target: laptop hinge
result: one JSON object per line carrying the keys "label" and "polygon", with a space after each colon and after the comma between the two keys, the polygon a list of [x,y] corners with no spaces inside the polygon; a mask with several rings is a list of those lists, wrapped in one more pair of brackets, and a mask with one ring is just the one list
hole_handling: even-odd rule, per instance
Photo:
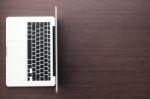
{"label": "laptop hinge", "polygon": [[55,27],[54,25],[52,31],[53,29],[53,76],[56,76],[56,65],[55,60],[56,62],[55,58],[56,60],[56,55],[55,57],[56,53],[55,45],[56,47],[55,42]]}

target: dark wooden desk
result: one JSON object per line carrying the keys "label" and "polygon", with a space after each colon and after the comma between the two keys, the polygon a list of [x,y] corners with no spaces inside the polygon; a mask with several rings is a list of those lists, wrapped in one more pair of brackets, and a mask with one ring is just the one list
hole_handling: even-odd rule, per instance
{"label": "dark wooden desk", "polygon": [[[1,0],[0,3],[0,57],[1,55],[0,64],[0,99],[150,99],[150,9],[150,0]],[[58,5],[59,9],[59,93],[55,94],[54,88],[6,88],[5,83],[5,36],[5,20],[7,16],[41,16],[54,15],[54,5]]]}

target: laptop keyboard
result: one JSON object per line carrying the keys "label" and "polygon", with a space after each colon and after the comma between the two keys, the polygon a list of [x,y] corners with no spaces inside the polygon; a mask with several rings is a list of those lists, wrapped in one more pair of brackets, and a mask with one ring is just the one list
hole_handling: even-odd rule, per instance
{"label": "laptop keyboard", "polygon": [[50,22],[28,22],[27,25],[28,39],[27,43],[28,41],[28,68],[27,73],[28,71],[28,76],[27,80],[30,81],[48,81],[52,78],[49,77],[51,76],[50,73],[50,52],[51,54],[50,45],[51,38],[50,31]]}

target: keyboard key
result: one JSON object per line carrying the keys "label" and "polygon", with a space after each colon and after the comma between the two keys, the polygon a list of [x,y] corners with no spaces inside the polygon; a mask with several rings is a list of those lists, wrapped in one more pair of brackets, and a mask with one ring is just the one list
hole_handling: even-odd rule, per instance
{"label": "keyboard key", "polygon": [[44,22],[45,27],[47,24],[47,22]]}
{"label": "keyboard key", "polygon": [[28,73],[29,78],[31,75],[32,77],[31,73]]}
{"label": "keyboard key", "polygon": [[28,64],[31,64],[31,60],[28,60]]}
{"label": "keyboard key", "polygon": [[36,65],[39,65],[41,63],[37,62],[36,61]]}
{"label": "keyboard key", "polygon": [[36,28],[39,28],[39,22],[36,22]]}
{"label": "keyboard key", "polygon": [[50,31],[48,31],[48,34],[50,34]]}
{"label": "keyboard key", "polygon": [[42,69],[40,69],[41,74],[43,72],[45,71]]}
{"label": "keyboard key", "polygon": [[35,33],[36,32],[32,31],[32,35],[35,35]]}
{"label": "keyboard key", "polygon": [[29,30],[28,29],[28,34],[31,35],[31,31]]}
{"label": "keyboard key", "polygon": [[28,59],[31,59],[31,40],[28,40]]}
{"label": "keyboard key", "polygon": [[[39,34],[36,34],[37,37],[39,37]],[[39,32],[39,30],[35,31],[38,32]]]}
{"label": "keyboard key", "polygon": [[31,30],[31,26],[28,26],[28,30]]}
{"label": "keyboard key", "polygon": [[[44,64],[44,61],[40,61],[40,64]],[[43,68],[43,67],[42,66],[42,68]]]}
{"label": "keyboard key", "polygon": [[[40,60],[43,60],[44,59],[44,57],[40,57]],[[42,54],[42,53],[41,53]],[[43,55],[42,55],[43,56]]]}
{"label": "keyboard key", "polygon": [[32,25],[32,30],[35,30],[35,22],[33,22]]}
{"label": "keyboard key", "polygon": [[37,72],[35,73],[40,73],[39,69],[35,71]]}
{"label": "keyboard key", "polygon": [[[43,52],[44,50],[45,49],[40,49],[40,52]],[[41,54],[42,57],[43,55],[43,53],[39,53]]]}
{"label": "keyboard key", "polygon": [[38,81],[40,77],[38,73],[36,76],[36,77]]}
{"label": "keyboard key", "polygon": [[48,77],[48,80],[50,80],[50,77]]}
{"label": "keyboard key", "polygon": [[46,74],[45,76],[45,80],[48,80],[48,76]]}
{"label": "keyboard key", "polygon": [[32,67],[35,67],[37,65],[34,63],[33,62]]}
{"label": "keyboard key", "polygon": [[44,50],[47,50],[47,47],[44,47]]}
{"label": "keyboard key", "polygon": [[47,28],[48,27],[44,27],[45,31]]}
{"label": "keyboard key", "polygon": [[35,60],[33,58],[32,63],[35,63]]}
{"label": "keyboard key", "polygon": [[[42,39],[43,40],[44,39],[41,35],[40,39],[42,42],[43,43]],[[40,41],[40,43],[41,43],[41,42]]]}
{"label": "keyboard key", "polygon": [[32,52],[32,55],[35,55],[35,52]]}
{"label": "keyboard key", "polygon": [[35,44],[32,44],[32,47],[35,47]]}
{"label": "keyboard key", "polygon": [[[32,36],[32,39],[36,39],[35,38],[35,36]],[[34,40],[34,41],[35,41],[36,40]]]}
{"label": "keyboard key", "polygon": [[[44,67],[45,70],[48,70],[48,67]],[[45,74],[48,74],[48,71],[45,71]]]}
{"label": "keyboard key", "polygon": [[28,64],[28,68],[31,68],[31,65]]}
{"label": "keyboard key", "polygon": [[36,38],[36,41],[39,41],[39,38]]}
{"label": "keyboard key", "polygon": [[35,72],[35,68],[32,68],[32,71]]}
{"label": "keyboard key", "polygon": [[48,22],[48,26],[50,26],[50,22]]}
{"label": "keyboard key", "polygon": [[43,77],[40,78],[43,82],[44,78]]}
{"label": "keyboard key", "polygon": [[46,60],[45,58],[44,62],[48,62],[47,58]]}
{"label": "keyboard key", "polygon": [[36,66],[36,69],[39,69],[39,66]]}
{"label": "keyboard key", "polygon": [[35,78],[35,73],[32,73],[32,79],[34,82]]}
{"label": "keyboard key", "polygon": [[44,76],[44,74],[42,73],[40,73],[40,76]]}
{"label": "keyboard key", "polygon": [[28,26],[31,26],[31,22],[28,22]]}
{"label": "keyboard key", "polygon": [[36,58],[36,61],[39,61],[39,58]]}
{"label": "keyboard key", "polygon": [[50,35],[48,35],[48,38],[50,38]]}
{"label": "keyboard key", "polygon": [[[40,51],[41,50],[36,50],[36,53],[39,53]],[[39,46],[37,46],[36,49],[39,49]]]}
{"label": "keyboard key", "polygon": [[46,66],[48,66],[48,63],[43,64]]}
{"label": "keyboard key", "polygon": [[40,22],[40,27],[43,27],[43,22]]}
{"label": "keyboard key", "polygon": [[31,39],[31,35],[28,35],[28,39],[30,40]]}

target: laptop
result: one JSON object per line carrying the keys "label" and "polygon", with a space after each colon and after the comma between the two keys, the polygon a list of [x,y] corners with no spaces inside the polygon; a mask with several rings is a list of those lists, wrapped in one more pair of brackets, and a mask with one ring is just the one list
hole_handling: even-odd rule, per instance
{"label": "laptop", "polygon": [[7,17],[6,20],[6,86],[9,87],[41,87],[56,86],[56,93],[58,90],[58,53],[57,30],[57,7],[55,7],[55,16],[40,16],[32,17],[28,16],[22,17]]}

